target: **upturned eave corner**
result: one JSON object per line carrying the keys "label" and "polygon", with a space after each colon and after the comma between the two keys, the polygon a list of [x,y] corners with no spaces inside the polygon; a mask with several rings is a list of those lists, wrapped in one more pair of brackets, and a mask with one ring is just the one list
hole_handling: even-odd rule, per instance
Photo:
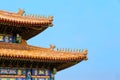
{"label": "upturned eave corner", "polygon": [[84,56],[85,54],[84,60],[88,60],[87,53],[88,55],[88,50],[86,49],[84,50],[83,51]]}
{"label": "upturned eave corner", "polygon": [[54,53],[59,54],[67,54],[66,58],[71,58],[71,62],[72,60],[76,62],[77,62],[85,60],[85,61],[89,59],[87,57],[88,51],[87,49],[75,49],[75,50],[68,48],[59,48],[61,49],[57,48],[56,47],[55,45],[51,45],[50,43],[50,48],[48,48],[54,52]]}

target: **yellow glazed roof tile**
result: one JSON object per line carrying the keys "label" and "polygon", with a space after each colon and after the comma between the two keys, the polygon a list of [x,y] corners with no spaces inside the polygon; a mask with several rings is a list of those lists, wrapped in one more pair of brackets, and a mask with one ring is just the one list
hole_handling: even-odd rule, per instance
{"label": "yellow glazed roof tile", "polygon": [[25,59],[28,60],[28,59],[31,60],[35,60],[40,61],[38,60],[42,61],[40,60],[50,61],[48,60],[55,61],[62,61],[60,62],[65,61],[76,61],[83,60],[87,59],[87,50],[85,50],[81,52],[74,52],[60,51],[52,50],[49,48],[44,48],[32,46],[19,44],[5,43],[0,43],[0,57],[11,58]]}

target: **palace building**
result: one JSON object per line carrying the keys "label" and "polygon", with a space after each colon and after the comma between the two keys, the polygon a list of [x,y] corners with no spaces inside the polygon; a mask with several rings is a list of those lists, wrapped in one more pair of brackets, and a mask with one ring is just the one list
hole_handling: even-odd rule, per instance
{"label": "palace building", "polygon": [[75,50],[67,49],[61,48],[63,49],[56,49],[54,45],[50,45],[50,47],[48,48],[46,48],[34,46],[29,45],[26,41],[33,37],[42,32],[49,27],[51,27],[53,26],[52,22],[53,20],[53,16],[50,16],[46,17],[42,16],[26,15],[24,10],[19,9],[19,10],[17,13],[13,12],[9,12],[1,10],[0,11],[0,80],[54,80],[55,78],[54,79],[55,74],[59,71],[67,68],[77,64],[84,60],[87,60],[87,50],[82,50],[77,49]]}

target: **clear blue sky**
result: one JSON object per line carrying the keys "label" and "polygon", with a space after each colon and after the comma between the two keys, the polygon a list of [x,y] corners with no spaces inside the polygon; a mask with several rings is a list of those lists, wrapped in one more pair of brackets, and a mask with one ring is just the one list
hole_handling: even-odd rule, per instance
{"label": "clear blue sky", "polygon": [[40,34],[33,38],[29,40],[28,41],[29,44],[37,46],[45,47],[49,47],[49,43],[55,45],[59,48],[86,49],[86,47],[89,51],[88,56],[88,61],[84,61],[70,68],[64,70],[57,73],[56,78],[56,80],[120,80],[120,50],[120,1],[118,0],[1,0],[0,3],[0,9],[3,10],[12,11],[16,12],[20,8],[25,10],[27,14],[49,15],[54,15],[54,19],[53,24],[55,25],[51,28],[49,28]]}

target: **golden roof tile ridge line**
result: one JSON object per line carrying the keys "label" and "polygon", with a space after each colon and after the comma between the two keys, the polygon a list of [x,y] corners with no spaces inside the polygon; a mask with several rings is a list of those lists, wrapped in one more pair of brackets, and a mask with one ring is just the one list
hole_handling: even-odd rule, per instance
{"label": "golden roof tile ridge line", "polygon": [[31,48],[42,49],[47,50],[51,50],[48,48],[46,48],[38,46],[28,45],[26,46],[29,46]]}
{"label": "golden roof tile ridge line", "polygon": [[[19,21],[23,22],[32,23],[45,23],[43,22],[47,23],[50,23],[52,21],[45,19],[38,19],[34,18],[33,20],[33,18],[20,16],[21,17],[15,16],[2,15],[4,14],[1,15],[0,13],[0,19],[5,20],[3,19],[10,21],[8,20],[12,21],[16,21],[19,22]],[[15,17],[16,17],[16,18],[15,19]]]}
{"label": "golden roof tile ridge line", "polygon": [[[43,47],[33,46],[33,45],[29,45],[29,44],[23,44],[21,43],[21,44],[17,44],[17,43],[4,43],[4,42],[0,42],[0,48],[4,48],[4,49],[16,49],[17,46],[17,50],[24,50],[25,49],[26,50],[27,49],[27,50],[49,50],[49,48],[43,48]],[[23,49],[21,49],[22,47]],[[19,49],[20,48],[20,49]]]}
{"label": "golden roof tile ridge line", "polygon": [[[9,16],[10,18],[14,17],[17,17],[19,20],[19,18],[22,19],[23,18],[27,20],[27,19],[31,19],[32,21],[37,20],[41,20],[49,22],[49,21],[53,21],[53,16],[47,16],[49,17],[42,16],[28,15],[24,14],[24,10],[18,9],[20,10],[16,13],[4,11],[0,10],[0,15],[5,15],[1,17],[7,16],[7,20]],[[14,18],[14,19],[15,19],[16,18]]]}
{"label": "golden roof tile ridge line", "polygon": [[4,10],[0,10],[0,14],[17,14],[14,12],[9,12]]}

